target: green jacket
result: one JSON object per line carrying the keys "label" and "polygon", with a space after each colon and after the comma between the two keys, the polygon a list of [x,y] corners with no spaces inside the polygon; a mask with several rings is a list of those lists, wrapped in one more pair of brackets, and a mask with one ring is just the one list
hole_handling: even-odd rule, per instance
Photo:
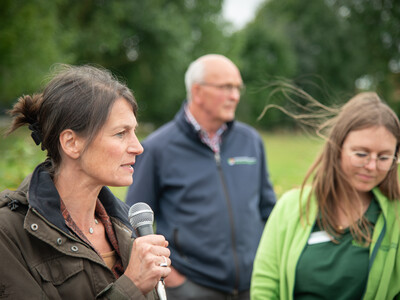
{"label": "green jacket", "polygon": [[[50,176],[39,166],[31,177],[27,177],[16,191],[5,190],[0,195],[0,298],[17,299],[143,299],[153,299],[158,298],[153,290],[145,297],[129,278],[124,275],[117,279],[101,258],[90,246],[63,229],[64,220],[59,210],[59,199]],[[126,224],[126,220],[122,220],[116,217],[116,208],[112,217],[109,213],[120,248],[123,266],[126,268],[129,260],[133,241],[131,229]],[[123,212],[124,206],[104,187],[99,197],[106,209],[111,206],[120,207],[118,212]]]}
{"label": "green jacket", "polygon": [[[300,221],[299,199],[301,190],[293,190],[284,194],[273,210],[264,230],[255,259],[251,285],[251,299],[255,300],[276,299],[293,299],[296,266],[300,256],[306,244],[317,216],[317,204],[313,197],[310,206],[309,223]],[[400,299],[400,250],[399,246],[400,230],[400,207],[398,201],[390,202],[376,187],[373,192],[381,208],[382,212],[378,218],[373,234],[370,250],[370,269],[364,299]],[[305,214],[305,205],[309,190],[305,190],[302,199],[303,213]]]}

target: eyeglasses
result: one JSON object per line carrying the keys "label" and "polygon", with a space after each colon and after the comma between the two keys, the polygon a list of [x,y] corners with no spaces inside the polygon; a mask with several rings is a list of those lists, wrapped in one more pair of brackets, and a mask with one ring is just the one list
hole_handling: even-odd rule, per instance
{"label": "eyeglasses", "polygon": [[[349,153],[351,164],[356,167],[363,167],[368,164],[371,160],[372,159],[372,155],[370,153],[362,151],[350,151]],[[373,158],[376,162],[377,169],[384,171],[388,171],[395,165],[394,163],[397,159],[397,157],[393,155],[380,155]]]}
{"label": "eyeglasses", "polygon": [[221,84],[203,83],[199,83],[200,85],[213,87],[218,89],[221,90],[227,94],[231,94],[234,90],[236,90],[241,94],[239,95],[243,95],[245,91],[245,87],[243,84],[239,85],[227,84]]}

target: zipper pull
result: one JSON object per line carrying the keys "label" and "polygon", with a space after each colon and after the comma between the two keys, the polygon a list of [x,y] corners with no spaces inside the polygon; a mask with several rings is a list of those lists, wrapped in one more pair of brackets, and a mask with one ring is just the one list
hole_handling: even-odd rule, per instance
{"label": "zipper pull", "polygon": [[215,152],[214,154],[215,160],[218,166],[219,165],[220,165],[221,158],[220,157],[220,153],[219,152]]}

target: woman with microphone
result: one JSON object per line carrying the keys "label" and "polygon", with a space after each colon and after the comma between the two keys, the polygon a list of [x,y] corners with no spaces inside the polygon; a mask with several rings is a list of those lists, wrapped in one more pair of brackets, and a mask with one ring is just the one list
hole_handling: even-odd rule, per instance
{"label": "woman with microphone", "polygon": [[13,119],[9,133],[24,125],[28,125],[35,143],[47,152],[47,158],[22,183],[16,191],[6,190],[0,194],[0,267],[1,275],[0,286],[2,294],[14,299],[137,299],[157,299],[155,288],[161,278],[168,276],[170,269],[169,252],[165,238],[159,235],[150,235],[133,239],[128,217],[129,206],[114,197],[106,186],[126,186],[131,184],[136,156],[142,153],[143,149],[135,133],[137,104],[130,90],[107,71],[89,66],[63,66],[40,94],[20,97],[10,112]]}

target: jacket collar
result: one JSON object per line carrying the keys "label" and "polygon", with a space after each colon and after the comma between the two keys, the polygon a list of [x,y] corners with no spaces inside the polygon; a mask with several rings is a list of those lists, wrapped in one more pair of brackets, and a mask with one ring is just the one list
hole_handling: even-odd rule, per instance
{"label": "jacket collar", "polygon": [[389,201],[387,197],[383,195],[379,188],[377,187],[375,187],[372,191],[372,192],[380,207],[385,218],[387,218],[388,214],[389,207]]}
{"label": "jacket collar", "polygon": [[[375,197],[375,198],[379,205],[384,217],[386,218],[388,214],[389,206],[388,208],[389,202],[386,196],[383,195],[379,188],[380,187],[375,187],[372,191],[372,192]],[[311,221],[312,220],[316,219],[318,214],[318,208],[317,201],[314,193],[311,197],[311,201],[315,203],[315,205],[310,205],[309,217]],[[306,212],[305,206],[306,208],[307,198],[311,190],[311,186],[306,186],[304,189],[303,193],[303,197],[301,202],[303,207],[303,217],[306,217],[305,210]]]}
{"label": "jacket collar", "polygon": [[[46,168],[46,162],[37,166],[32,174],[29,187],[28,197],[29,205],[37,211],[50,222],[65,232],[69,232],[60,209],[60,197],[51,177]],[[123,202],[116,198],[107,187],[103,187],[98,196],[105,209],[110,217],[114,217],[120,219],[122,223],[131,228],[128,218],[129,207]]]}
{"label": "jacket collar", "polygon": [[[175,121],[180,129],[188,136],[193,139],[198,139],[200,142],[200,138],[197,131],[194,128],[186,119],[185,114],[185,107],[188,103],[188,100],[185,100],[181,106],[180,110],[177,113],[174,118]],[[235,123],[235,119],[231,121],[226,123],[227,127],[227,129],[222,135],[222,142],[225,135],[226,136],[230,132],[233,127]]]}

